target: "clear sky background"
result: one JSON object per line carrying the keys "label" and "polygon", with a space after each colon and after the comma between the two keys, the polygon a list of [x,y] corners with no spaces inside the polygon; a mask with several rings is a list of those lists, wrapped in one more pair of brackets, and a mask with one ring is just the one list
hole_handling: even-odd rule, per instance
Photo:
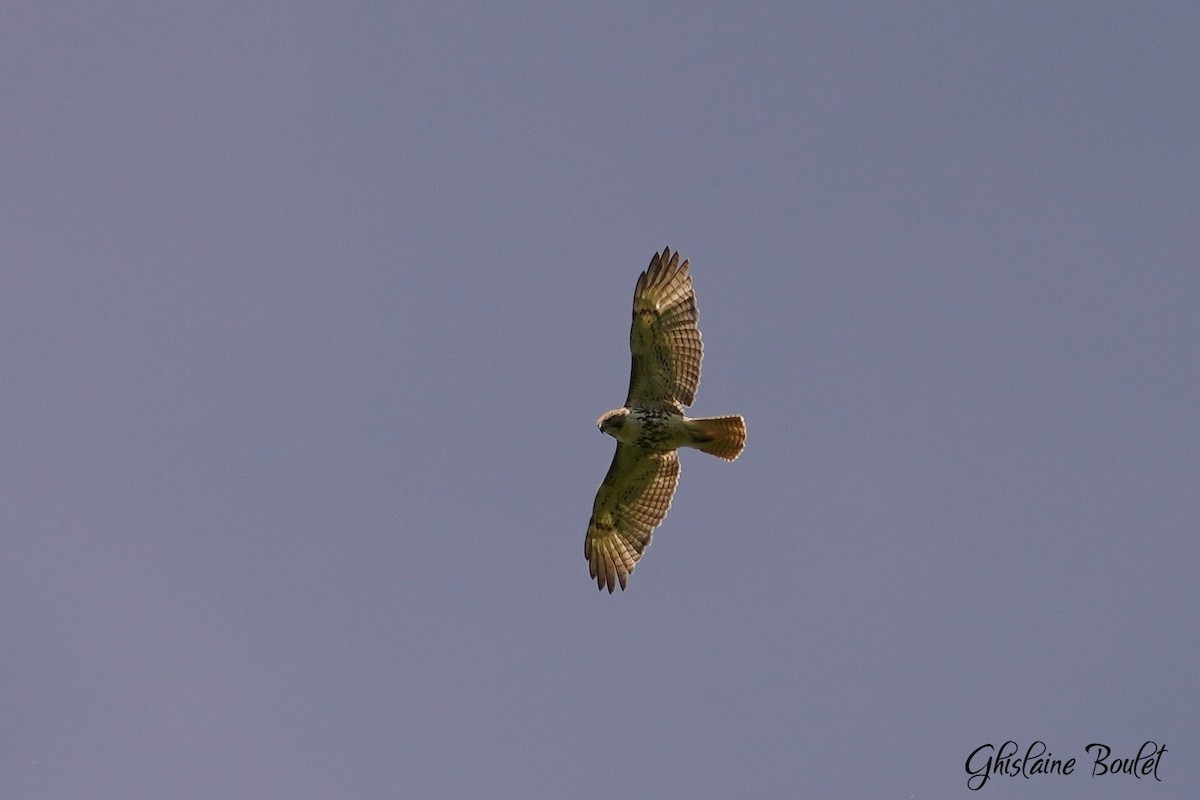
{"label": "clear sky background", "polygon": [[[1183,798],[1200,791],[1200,422],[1200,7],[1193,2],[680,4],[354,3],[55,4],[6,3],[0,28],[0,369],[0,795],[19,799],[808,797]],[[626,396],[629,307],[637,274],[665,244],[691,258],[707,352],[694,414],[745,414],[749,444],[736,464],[687,451],[674,506],[623,595],[598,594],[581,553],[586,521],[614,447],[593,422]],[[968,752],[1010,739],[1079,760],[1074,776],[994,779],[976,794],[966,790]],[[1129,757],[1148,739],[1166,745],[1160,781],[1090,776],[1089,742]]]}

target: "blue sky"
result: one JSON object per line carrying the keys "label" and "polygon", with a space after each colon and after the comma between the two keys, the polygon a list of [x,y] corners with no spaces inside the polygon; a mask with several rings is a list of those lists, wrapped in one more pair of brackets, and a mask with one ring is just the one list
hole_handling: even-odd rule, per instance
{"label": "blue sky", "polygon": [[[241,798],[398,797],[945,797],[966,794],[966,755],[984,743],[1044,741],[1055,757],[1079,759],[1073,776],[996,777],[981,790],[993,798],[1188,796],[1200,787],[1197,523],[1200,519],[1200,195],[1200,14],[1191,3],[594,4],[14,4],[0,29],[3,411],[0,470],[0,773],[12,797]],[[629,304],[637,274],[665,244],[691,259],[707,352],[694,414],[743,413],[750,431],[745,454],[732,465],[688,451],[674,506],[624,593],[598,595],[581,552],[589,510],[613,449],[593,421],[625,398]],[[1129,757],[1148,739],[1167,746],[1157,782],[1091,774],[1089,742]]]}

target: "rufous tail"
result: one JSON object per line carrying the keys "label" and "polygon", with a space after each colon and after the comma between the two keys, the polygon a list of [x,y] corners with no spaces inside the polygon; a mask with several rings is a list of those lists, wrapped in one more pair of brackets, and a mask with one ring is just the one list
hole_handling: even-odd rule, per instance
{"label": "rufous tail", "polygon": [[743,417],[730,416],[692,419],[688,421],[688,428],[692,436],[693,446],[702,451],[727,460],[734,460],[740,455],[743,449],[746,436],[746,429]]}

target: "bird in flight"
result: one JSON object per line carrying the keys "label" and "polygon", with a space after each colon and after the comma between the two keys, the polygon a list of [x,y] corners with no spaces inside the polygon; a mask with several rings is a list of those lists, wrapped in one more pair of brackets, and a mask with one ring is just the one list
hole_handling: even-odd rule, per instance
{"label": "bird in flight", "polygon": [[656,253],[638,279],[634,293],[630,339],[632,363],[629,391],[623,407],[605,413],[596,423],[601,431],[617,439],[616,454],[596,496],[585,540],[584,555],[600,590],[614,591],[618,583],[623,591],[636,564],[651,542],[653,530],[663,521],[671,504],[680,472],[677,448],[691,447],[731,461],[741,454],[747,432],[741,415],[692,419],[683,415],[683,408],[692,404],[699,381],[703,347],[697,324],[698,315],[688,262],[666,247],[661,254]]}

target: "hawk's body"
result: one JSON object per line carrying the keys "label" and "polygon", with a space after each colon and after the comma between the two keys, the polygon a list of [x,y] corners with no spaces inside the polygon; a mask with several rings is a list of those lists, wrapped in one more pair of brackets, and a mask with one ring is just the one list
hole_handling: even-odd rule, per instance
{"label": "hawk's body", "polygon": [[624,406],[601,416],[597,427],[619,440],[613,462],[597,494],[585,542],[585,557],[600,589],[625,588],[629,576],[670,506],[679,476],[678,447],[693,447],[732,461],[741,453],[745,438],[745,424],[740,416],[694,419],[683,416],[683,408],[692,404],[699,381],[703,347],[696,321],[698,317],[688,262],[666,248],[639,277],[635,291],[630,339],[632,363],[629,391]]}

